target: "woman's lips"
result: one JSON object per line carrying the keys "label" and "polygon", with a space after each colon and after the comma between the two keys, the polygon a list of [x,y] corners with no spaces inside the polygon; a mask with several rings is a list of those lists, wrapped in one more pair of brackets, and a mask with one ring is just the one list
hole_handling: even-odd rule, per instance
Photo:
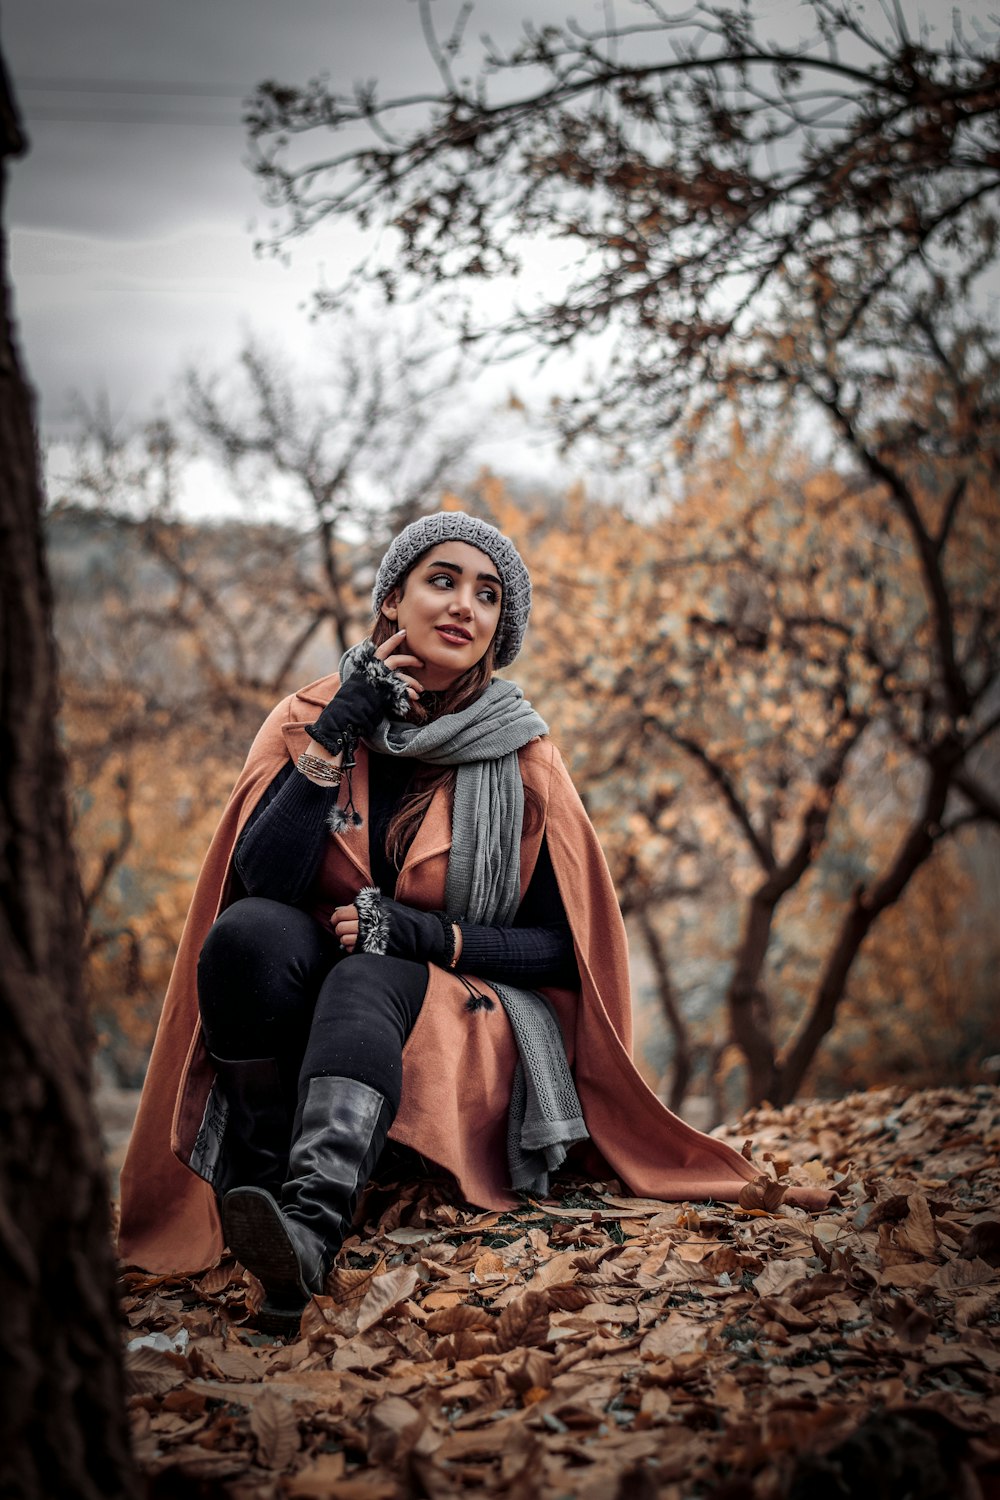
{"label": "woman's lips", "polygon": [[445,640],[452,644],[461,645],[468,644],[471,640],[471,636],[459,627],[435,627],[439,635]]}

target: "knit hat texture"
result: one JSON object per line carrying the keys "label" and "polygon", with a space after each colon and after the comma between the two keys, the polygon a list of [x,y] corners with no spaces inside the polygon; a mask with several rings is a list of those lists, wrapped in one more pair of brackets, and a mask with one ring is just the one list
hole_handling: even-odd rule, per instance
{"label": "knit hat texture", "polygon": [[425,552],[442,542],[455,540],[468,543],[485,553],[495,566],[503,585],[500,617],[495,639],[495,661],[498,668],[505,667],[517,657],[527,627],[531,603],[531,582],[527,569],[514,544],[493,525],[460,511],[444,511],[416,520],[403,529],[390,545],[378,569],[372,596],[372,611],[377,614],[387,596]]}

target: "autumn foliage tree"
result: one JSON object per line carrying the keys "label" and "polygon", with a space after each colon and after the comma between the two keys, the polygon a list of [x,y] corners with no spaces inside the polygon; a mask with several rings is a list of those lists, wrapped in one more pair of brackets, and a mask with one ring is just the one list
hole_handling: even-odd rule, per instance
{"label": "autumn foliage tree", "polygon": [[[96,1022],[125,1082],[140,1080],[191,889],[221,806],[257,728],[276,700],[295,686],[328,672],[365,629],[375,561],[395,528],[434,503],[440,486],[470,450],[469,433],[451,408],[459,365],[437,357],[416,333],[404,338],[351,325],[333,345],[328,376],[306,378],[275,353],[249,342],[231,367],[188,372],[181,411],[138,422],[116,420],[103,402],[83,411],[75,449],[54,480],[49,525],[56,575],[67,738],[75,788],[76,837],[81,856],[88,986]],[[230,498],[230,515],[203,526],[186,517],[186,501],[206,482]]]}
{"label": "autumn foliage tree", "polygon": [[[617,355],[592,394],[571,392],[561,415],[565,432],[602,431],[616,442],[662,433],[693,408],[708,412],[749,386],[779,398],[800,378],[821,402],[849,375],[877,392],[895,363],[936,362],[941,324],[967,306],[977,277],[995,256],[1000,66],[996,28],[986,17],[953,18],[947,35],[888,7],[876,21],[833,0],[810,0],[806,35],[773,40],[749,9],[699,4],[674,17],[647,0],[640,20],[589,27],[578,19],[542,29],[527,22],[520,44],[504,53],[487,42],[478,64],[464,54],[467,5],[450,36],[438,35],[430,0],[418,7],[441,87],[417,96],[383,99],[374,81],[342,93],[319,78],[304,86],[262,83],[246,114],[256,173],[276,216],[271,244],[286,245],[331,217],[349,216],[374,233],[370,251],[340,288],[321,294],[329,305],[360,284],[379,286],[393,299],[442,281],[460,287],[519,270],[524,244],[538,238],[566,242],[579,253],[574,274],[529,308],[514,307],[491,330],[506,340],[530,339],[551,350],[605,329],[619,332]],[[341,148],[315,155],[312,136],[343,133]],[[486,337],[469,314],[466,336]]]}
{"label": "autumn foliage tree", "polygon": [[[900,900],[921,867],[968,824],[998,822],[995,794],[976,768],[995,751],[1000,609],[995,587],[996,499],[987,473],[970,474],[966,507],[955,524],[947,604],[976,693],[976,708],[957,733],[938,709],[946,694],[919,564],[908,550],[903,524],[879,486],[795,459],[782,442],[756,452],[736,430],[728,453],[705,465],[684,500],[652,523],[577,503],[544,538],[532,533],[539,601],[529,660],[609,852],[626,909],[639,913],[674,1032],[668,956],[657,952],[656,912],[675,900],[711,913],[722,869],[742,907],[725,993],[730,1030],[747,1063],[749,1098],[784,1102],[798,1091],[849,987],[852,971],[882,916]],[[792,986],[775,968],[783,910],[806,889],[814,907],[803,980]],[[932,511],[949,503],[925,470],[920,502]],[[891,801],[894,815],[872,823],[872,804]],[[797,994],[797,1013],[781,1003],[781,991]]]}
{"label": "autumn foliage tree", "polygon": [[[261,85],[246,117],[264,195],[278,212],[272,243],[285,245],[330,217],[347,216],[372,233],[370,252],[345,280],[340,296],[372,284],[396,299],[442,284],[471,293],[459,329],[466,343],[492,351],[583,349],[590,334],[613,335],[614,352],[589,389],[569,392],[556,413],[565,440],[596,436],[677,487],[698,441],[715,442],[732,418],[766,435],[789,418],[848,480],[815,530],[810,556],[837,555],[842,517],[867,505],[905,560],[912,641],[922,654],[911,678],[912,650],[879,641],[880,597],[861,586],[855,607],[874,611],[866,646],[854,615],[829,621],[803,575],[811,622],[779,630],[784,649],[806,662],[818,651],[829,681],[811,690],[820,710],[807,732],[797,711],[787,725],[817,743],[798,745],[799,763],[768,775],[755,807],[712,742],[681,720],[666,737],[715,788],[761,877],[749,904],[728,998],[733,1033],[749,1062],[752,1096],[789,1097],[829,1029],[858,951],[955,819],[997,819],[997,798],[974,766],[995,731],[995,591],[987,570],[1000,429],[997,338],[982,314],[983,275],[996,261],[1000,147],[1000,40],[993,20],[954,16],[945,35],[893,7],[874,20],[833,0],[810,0],[808,35],[772,40],[750,10],[703,4],[674,17],[650,0],[637,22],[527,28],[509,53],[489,45],[471,72],[463,52],[467,6],[450,36],[435,31],[429,0],[419,8],[441,87],[420,96],[384,100],[373,83],[343,93],[323,82]],[[861,880],[844,909],[801,1029],[778,1066],[760,979],[776,908],[808,871],[825,840],[838,786],[872,712],[847,670],[867,653],[884,723],[923,770],[922,792],[895,856]],[[564,242],[578,252],[573,270],[530,306],[515,304],[488,325],[476,312],[473,289],[484,279],[516,276],[524,245],[537,238]],[[694,626],[709,673],[717,648],[746,659],[748,627],[732,600]],[[313,154],[316,132],[342,133],[342,149]],[[630,723],[662,742],[633,705]],[[745,660],[748,711],[758,672]],[[755,540],[744,555],[748,575],[760,561]]]}

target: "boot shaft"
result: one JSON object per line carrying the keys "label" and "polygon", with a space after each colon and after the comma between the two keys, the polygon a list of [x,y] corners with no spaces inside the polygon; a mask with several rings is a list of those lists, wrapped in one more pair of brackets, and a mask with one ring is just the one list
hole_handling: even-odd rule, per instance
{"label": "boot shaft", "polygon": [[301,1089],[287,1178],[281,1196],[282,1212],[329,1240],[338,1239],[333,1253],[349,1232],[358,1200],[382,1152],[395,1113],[386,1098],[372,1087],[353,1079],[317,1075],[305,1081]]}

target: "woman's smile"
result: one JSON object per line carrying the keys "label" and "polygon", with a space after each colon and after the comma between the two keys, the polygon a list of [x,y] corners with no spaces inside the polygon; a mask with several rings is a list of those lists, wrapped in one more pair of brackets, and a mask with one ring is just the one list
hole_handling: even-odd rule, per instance
{"label": "woman's smile", "polygon": [[469,632],[462,627],[452,624],[446,624],[435,627],[443,638],[460,646],[469,643],[472,638]]}

